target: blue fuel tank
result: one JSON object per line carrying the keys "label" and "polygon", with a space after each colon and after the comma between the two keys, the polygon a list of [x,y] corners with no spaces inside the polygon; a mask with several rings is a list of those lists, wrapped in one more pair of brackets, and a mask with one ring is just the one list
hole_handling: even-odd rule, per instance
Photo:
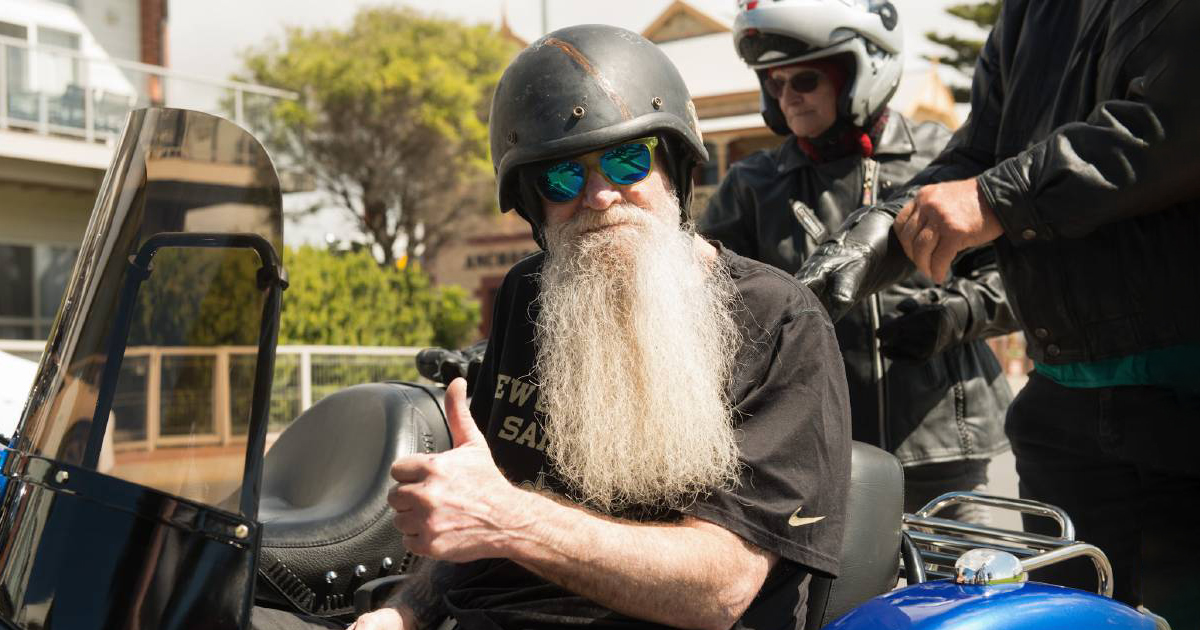
{"label": "blue fuel tank", "polygon": [[1034,582],[988,586],[959,584],[943,580],[913,585],[873,598],[825,627],[823,630],[1061,630],[1065,628],[1117,630],[1154,630],[1153,619],[1126,605],[1102,596],[1073,589]]}

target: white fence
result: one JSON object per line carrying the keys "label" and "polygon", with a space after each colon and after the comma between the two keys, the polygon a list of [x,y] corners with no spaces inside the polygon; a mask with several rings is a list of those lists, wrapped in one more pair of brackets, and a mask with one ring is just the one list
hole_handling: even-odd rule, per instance
{"label": "white fence", "polygon": [[[118,450],[132,449],[147,450],[184,443],[226,445],[244,438],[253,380],[255,348],[246,346],[196,347],[128,347],[113,404],[115,419],[114,444]],[[270,432],[277,432],[315,402],[334,392],[358,383],[418,379],[414,359],[419,348],[407,347],[309,346],[278,346],[271,402]],[[0,350],[37,362],[45,345],[40,341],[0,340]]]}

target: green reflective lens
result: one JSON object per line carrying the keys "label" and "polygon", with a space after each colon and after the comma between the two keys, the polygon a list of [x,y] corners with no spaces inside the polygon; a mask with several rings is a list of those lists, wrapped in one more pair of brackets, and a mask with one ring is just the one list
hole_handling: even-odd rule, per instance
{"label": "green reflective lens", "polygon": [[537,185],[540,193],[549,201],[556,203],[563,203],[571,200],[578,196],[582,189],[586,180],[586,170],[583,165],[578,162],[569,160],[555,164],[546,169],[538,178]]}
{"label": "green reflective lens", "polygon": [[650,172],[652,161],[650,148],[646,144],[640,143],[630,143],[615,147],[604,153],[600,159],[600,167],[609,180],[618,185],[629,185],[643,180]]}
{"label": "green reflective lens", "polygon": [[[604,151],[598,158],[599,169],[606,179],[615,185],[625,186],[637,183],[645,179],[651,171],[653,162],[653,148],[658,143],[654,137],[619,145]],[[579,160],[565,160],[550,166],[537,177],[536,184],[539,193],[548,201],[555,203],[563,203],[573,200],[579,195],[586,184],[588,168]]]}

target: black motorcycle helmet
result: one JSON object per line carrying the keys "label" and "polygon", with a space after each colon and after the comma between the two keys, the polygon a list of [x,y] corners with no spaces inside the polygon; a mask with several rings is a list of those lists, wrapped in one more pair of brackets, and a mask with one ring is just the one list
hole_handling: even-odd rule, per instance
{"label": "black motorcycle helmet", "polygon": [[674,186],[685,222],[692,193],[692,170],[709,158],[700,135],[694,104],[680,74],[663,52],[654,44],[635,32],[607,25],[578,25],[551,32],[522,51],[506,69],[495,90],[490,117],[490,148],[496,175],[500,210],[514,209],[533,226],[534,237],[543,248],[541,199],[527,179],[519,176],[522,166],[578,155],[636,138],[655,136],[661,138],[658,158]]}

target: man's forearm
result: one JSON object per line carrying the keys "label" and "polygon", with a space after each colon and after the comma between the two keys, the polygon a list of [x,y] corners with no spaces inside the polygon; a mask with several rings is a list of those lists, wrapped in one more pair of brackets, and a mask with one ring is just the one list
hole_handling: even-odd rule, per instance
{"label": "man's forearm", "polygon": [[612,519],[529,492],[530,526],[513,532],[506,549],[509,558],[546,579],[628,616],[686,628],[727,628],[739,618],[757,594],[775,558],[716,525],[690,518],[681,524],[645,524]]}

